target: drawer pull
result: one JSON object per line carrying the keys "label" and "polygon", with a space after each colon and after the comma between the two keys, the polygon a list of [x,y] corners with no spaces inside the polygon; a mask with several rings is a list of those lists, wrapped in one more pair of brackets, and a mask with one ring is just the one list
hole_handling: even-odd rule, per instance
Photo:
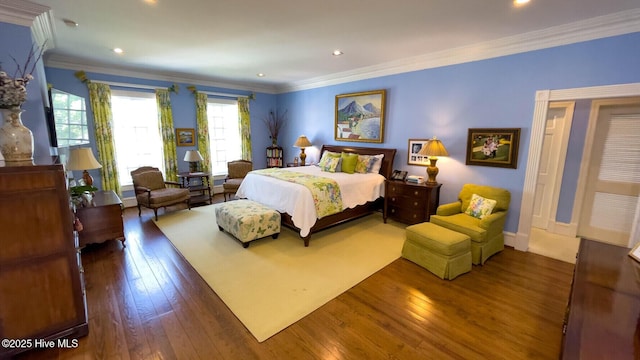
{"label": "drawer pull", "polygon": [[391,209],[391,213],[395,213],[395,209]]}
{"label": "drawer pull", "polygon": [[414,202],[414,206],[417,206],[418,204],[418,202]]}
{"label": "drawer pull", "polygon": [[414,191],[414,195],[418,196],[417,195],[420,193],[418,191]]}
{"label": "drawer pull", "polygon": [[395,198],[391,198],[391,201],[394,202],[397,200]]}

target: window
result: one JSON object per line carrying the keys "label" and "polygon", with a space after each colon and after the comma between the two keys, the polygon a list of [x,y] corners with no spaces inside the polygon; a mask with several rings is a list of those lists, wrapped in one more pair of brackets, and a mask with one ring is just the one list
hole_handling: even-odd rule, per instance
{"label": "window", "polygon": [[86,116],[86,110],[84,98],[55,89],[51,89],[51,93],[52,107],[54,112],[56,136],[58,143],[58,147],[63,148],[67,148],[71,146],[80,145],[89,143],[88,128]]}
{"label": "window", "polygon": [[207,115],[209,128],[211,163],[212,161],[211,173],[215,175],[227,174],[227,162],[239,159],[241,158],[241,144],[239,122],[238,106],[236,100],[214,99],[208,99]]}
{"label": "window", "polygon": [[164,173],[162,145],[161,137],[159,132],[157,107],[154,93],[149,93],[132,91],[112,90],[112,97],[113,133],[119,179],[121,186],[132,185],[130,172],[142,166],[158,167]]}

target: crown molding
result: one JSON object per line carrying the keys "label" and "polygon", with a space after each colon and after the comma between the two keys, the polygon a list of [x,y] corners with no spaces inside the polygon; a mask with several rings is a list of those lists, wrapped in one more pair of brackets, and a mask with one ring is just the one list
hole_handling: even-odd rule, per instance
{"label": "crown molding", "polygon": [[408,72],[464,63],[548,48],[636,32],[640,32],[640,8],[598,17],[495,40],[432,53],[324,76],[286,84],[277,87],[278,93],[304,90]]}
{"label": "crown molding", "polygon": [[237,83],[221,82],[215,79],[194,78],[181,74],[166,72],[161,73],[157,72],[146,72],[135,69],[115,69],[111,67],[80,62],[74,58],[67,58],[60,56],[51,56],[45,58],[44,62],[46,67],[58,68],[77,71],[81,70],[89,72],[119,76],[138,78],[149,80],[164,81],[187,84],[236,90],[275,94],[277,89],[273,86],[258,85],[249,83]]}
{"label": "crown molding", "polygon": [[50,10],[49,7],[23,0],[2,0],[0,3],[0,22],[9,23],[24,26],[31,27],[36,17]]}

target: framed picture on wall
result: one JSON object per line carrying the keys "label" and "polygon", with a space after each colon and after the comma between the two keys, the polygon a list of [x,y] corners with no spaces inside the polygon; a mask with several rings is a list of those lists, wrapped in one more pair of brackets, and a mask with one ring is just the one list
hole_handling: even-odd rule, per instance
{"label": "framed picture on wall", "polygon": [[191,128],[176,128],[176,132],[177,146],[195,146],[195,129]]}
{"label": "framed picture on wall", "polygon": [[407,164],[410,165],[428,166],[429,164],[428,156],[419,155],[420,150],[426,145],[429,140],[427,139],[408,139],[408,155]]}
{"label": "framed picture on wall", "polygon": [[520,128],[483,128],[481,129],[468,129],[468,136],[466,162],[467,165],[475,165],[510,168],[517,168],[517,161],[520,132]]}
{"label": "framed picture on wall", "polygon": [[379,143],[383,143],[385,112],[386,90],[378,90],[337,95],[335,99],[335,121],[334,128],[335,140],[344,141]]}

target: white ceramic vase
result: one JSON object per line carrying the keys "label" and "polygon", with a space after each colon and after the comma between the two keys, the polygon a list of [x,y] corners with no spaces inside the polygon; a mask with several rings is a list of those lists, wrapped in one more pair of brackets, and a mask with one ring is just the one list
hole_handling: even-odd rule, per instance
{"label": "white ceramic vase", "polygon": [[21,115],[23,111],[19,106],[6,109],[0,109],[0,150],[6,163],[19,162],[26,162],[33,161],[33,145],[34,141],[32,131],[22,124]]}

